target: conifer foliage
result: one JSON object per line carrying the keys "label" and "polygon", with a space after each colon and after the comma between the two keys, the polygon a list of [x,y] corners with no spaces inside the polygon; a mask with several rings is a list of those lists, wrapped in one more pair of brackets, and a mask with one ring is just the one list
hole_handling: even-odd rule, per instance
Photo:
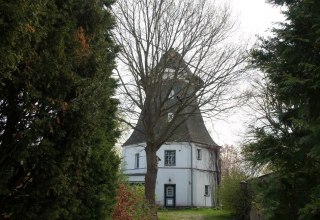
{"label": "conifer foliage", "polygon": [[108,33],[114,22],[109,13],[110,0],[83,1],[67,0],[21,0],[11,1],[1,0],[0,9],[0,60],[0,212],[0,218],[17,219],[104,219],[110,212],[115,197],[117,170],[119,160],[113,149],[117,135],[117,124],[114,119],[117,103],[112,97],[116,83],[110,76],[114,65],[115,47]]}
{"label": "conifer foliage", "polygon": [[261,40],[258,48],[252,52],[254,65],[265,72],[267,76],[267,94],[265,102],[267,109],[263,112],[267,113],[265,118],[268,124],[255,130],[257,141],[246,146],[245,151],[247,158],[256,165],[268,165],[274,172],[263,188],[263,207],[270,219],[320,219],[320,110],[320,5],[318,0],[272,0],[273,4],[285,4],[287,8],[285,15],[287,20],[281,27],[273,30],[274,37]]}

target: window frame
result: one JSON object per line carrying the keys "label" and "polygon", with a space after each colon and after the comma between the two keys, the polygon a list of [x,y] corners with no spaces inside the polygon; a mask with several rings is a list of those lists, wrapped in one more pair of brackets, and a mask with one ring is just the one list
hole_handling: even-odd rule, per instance
{"label": "window frame", "polygon": [[137,153],[135,155],[135,160],[134,167],[135,169],[139,169],[140,167],[140,155],[141,154]]}
{"label": "window frame", "polygon": [[197,150],[196,154],[197,160],[202,160],[202,150],[198,148],[199,149],[195,149]]}
{"label": "window frame", "polygon": [[[164,150],[164,166],[176,166],[176,150]],[[173,155],[171,154],[169,153],[173,153]]]}
{"label": "window frame", "polygon": [[205,189],[204,196],[205,196],[209,197],[210,195],[209,185],[205,185]]}

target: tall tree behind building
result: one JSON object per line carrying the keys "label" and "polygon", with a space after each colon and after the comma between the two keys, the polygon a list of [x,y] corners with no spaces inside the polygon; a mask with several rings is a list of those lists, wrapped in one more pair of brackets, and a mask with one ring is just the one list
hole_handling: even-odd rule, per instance
{"label": "tall tree behind building", "polygon": [[0,46],[1,50],[0,77],[0,216],[15,219],[103,219],[107,215],[115,196],[115,182],[119,160],[112,149],[118,134],[116,121],[114,119],[117,101],[112,98],[116,83],[110,76],[114,66],[115,46],[109,36],[109,31],[113,24],[113,20],[108,10],[112,1],[74,1],[70,0],[42,1],[37,0],[15,1],[1,1],[0,14]]}
{"label": "tall tree behind building", "polygon": [[269,219],[320,219],[320,213],[319,207],[320,201],[320,104],[319,100],[320,90],[320,5],[318,1],[312,0],[301,1],[294,0],[274,0],[270,3],[288,6],[285,13],[287,21],[273,31],[274,37],[261,40],[258,48],[252,52],[253,65],[266,73],[266,86],[263,91],[264,98],[260,103],[261,110],[265,114],[263,126],[259,126],[255,130],[256,141],[245,147],[246,157],[256,166],[267,165],[274,171],[263,190],[264,195],[263,204]]}
{"label": "tall tree behind building", "polygon": [[243,169],[242,165],[243,161],[243,160],[241,157],[240,152],[235,146],[225,144],[227,145],[222,146],[220,151],[220,155],[221,171],[222,178],[226,176],[228,176],[233,172],[241,172]]}
{"label": "tall tree behind building", "polygon": [[[229,38],[234,29],[235,23],[231,18],[231,13],[228,7],[215,5],[206,0],[195,1],[189,0],[172,0],[164,1],[152,0],[148,1],[138,0],[118,0],[113,11],[117,21],[117,26],[115,30],[115,40],[123,46],[118,58],[121,64],[118,73],[121,84],[121,96],[124,100],[126,116],[125,123],[143,136],[146,143],[145,149],[146,153],[147,171],[145,178],[145,194],[150,204],[155,205],[155,191],[158,166],[156,153],[164,143],[168,141],[179,128],[190,116],[202,113],[213,117],[221,114],[234,107],[239,97],[239,91],[235,91],[236,85],[243,74],[243,64],[246,58],[245,46],[232,44]],[[135,125],[140,116],[141,130]]]}

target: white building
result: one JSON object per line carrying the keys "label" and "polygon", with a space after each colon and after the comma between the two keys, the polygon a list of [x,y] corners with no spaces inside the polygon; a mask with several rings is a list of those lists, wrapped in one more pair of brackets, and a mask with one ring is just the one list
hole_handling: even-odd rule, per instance
{"label": "white building", "polygon": [[[211,207],[215,206],[217,203],[216,189],[220,181],[219,147],[211,138],[204,124],[198,105],[196,104],[196,109],[179,127],[168,140],[157,152],[158,160],[158,172],[156,186],[156,201],[161,205],[168,207],[182,206]],[[144,183],[146,171],[146,154],[144,149],[145,143],[145,139],[142,130],[141,124],[138,122],[137,126],[131,136],[123,145],[124,173],[127,174],[131,183]],[[180,55],[173,50],[168,51],[171,62],[166,62],[166,68],[169,74],[179,68],[184,68],[184,76],[190,74],[190,70],[187,68]],[[175,86],[172,92],[173,94],[177,93],[179,86]],[[173,113],[168,112],[168,121],[171,118]],[[190,83],[186,79],[183,83]]]}

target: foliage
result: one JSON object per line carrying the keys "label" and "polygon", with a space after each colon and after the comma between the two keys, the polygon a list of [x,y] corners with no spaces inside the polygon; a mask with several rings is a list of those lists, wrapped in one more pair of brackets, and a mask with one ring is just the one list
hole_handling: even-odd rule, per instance
{"label": "foliage", "polygon": [[151,219],[151,209],[149,208],[149,204],[145,198],[144,193],[144,186],[140,185],[129,186],[129,185],[121,183],[119,186],[117,197],[117,201],[113,211],[113,219],[116,220],[146,220]]}
{"label": "foliage", "polygon": [[117,124],[114,118],[117,101],[111,98],[114,94],[116,83],[111,77],[111,71],[114,67],[115,46],[110,38],[110,30],[113,24],[113,20],[107,8],[111,5],[109,0],[87,1],[59,0],[49,1],[31,0],[5,1],[1,0],[0,15],[0,60],[0,216],[12,219],[75,219],[84,214],[82,218],[103,219],[110,209],[116,188],[114,180],[117,175],[118,160],[112,148],[118,135],[116,130]]}
{"label": "foliage", "polygon": [[210,209],[198,208],[192,208],[194,209],[190,209],[170,210],[166,210],[160,211],[158,212],[159,218],[159,220],[173,220],[171,219],[180,220],[180,219],[187,220],[199,219],[208,220],[231,220],[232,216],[230,212],[223,210]]}
{"label": "foliage", "polygon": [[267,165],[274,171],[274,177],[270,179],[270,183],[266,184],[262,190],[264,210],[268,210],[268,218],[273,219],[319,219],[320,215],[319,202],[320,164],[320,104],[319,100],[320,88],[320,49],[319,45],[320,33],[320,4],[314,0],[299,1],[295,0],[272,0],[274,4],[284,4],[288,7],[284,14],[288,20],[281,27],[273,30],[274,37],[260,40],[260,45],[252,53],[252,60],[253,66],[266,72],[266,92],[265,100],[266,106],[264,119],[268,123],[254,129],[256,140],[245,147],[245,157],[257,167]]}
{"label": "foliage", "polygon": [[[254,188],[255,196],[253,205],[255,208],[263,213],[263,217],[267,219],[273,219],[275,215],[277,219],[295,219],[296,215],[295,210],[297,210],[301,204],[300,196],[304,196],[304,192],[296,191],[299,188],[291,183],[294,182],[286,176],[281,176],[274,173],[273,174],[265,175],[253,180],[252,188]],[[300,181],[304,181],[302,177]],[[293,201],[290,199],[296,199]]]}
{"label": "foliage", "polygon": [[78,212],[74,219],[109,219],[112,214],[113,208],[116,202],[116,192],[117,182],[119,178],[119,169],[120,159],[114,148],[115,140],[110,140],[110,138],[114,139],[116,136],[109,130],[109,134],[106,134],[105,130],[100,130],[95,133],[91,143],[93,147],[89,153],[89,159],[85,177],[84,176],[83,184],[84,188],[81,192],[79,196],[82,202]]}
{"label": "foliage", "polygon": [[232,170],[229,175],[225,175],[219,188],[219,196],[223,209],[228,210],[235,214],[239,219],[247,219],[250,210],[251,204],[251,193],[246,183],[247,177],[245,173],[239,170]]}
{"label": "foliage", "polygon": [[237,150],[235,146],[231,145],[223,145],[220,150],[221,168],[221,173],[222,177],[231,175],[231,172],[237,172],[235,171],[241,172],[242,167],[243,169],[243,158],[241,158],[240,151]]}
{"label": "foliage", "polygon": [[251,204],[251,190],[249,190],[246,180],[248,179],[248,172],[245,166],[244,161],[239,152],[234,146],[230,145],[226,145],[221,148],[221,163],[222,181],[219,187],[219,199],[223,209],[230,211],[235,214],[237,218],[242,219],[246,219],[248,216]]}

